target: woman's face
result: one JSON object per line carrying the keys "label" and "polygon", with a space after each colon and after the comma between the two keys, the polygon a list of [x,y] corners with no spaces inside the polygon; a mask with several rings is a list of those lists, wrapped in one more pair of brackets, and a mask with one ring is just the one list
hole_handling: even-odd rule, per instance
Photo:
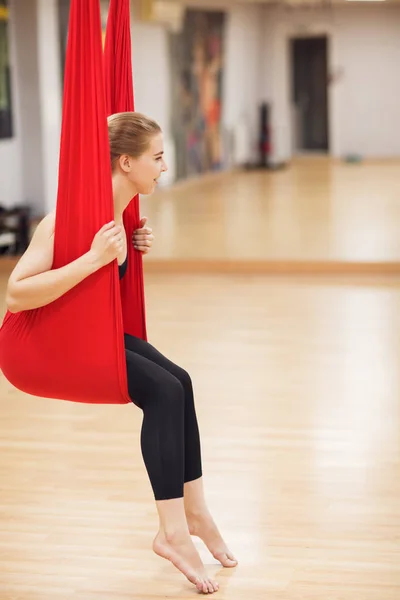
{"label": "woman's face", "polygon": [[167,166],[163,157],[164,153],[163,136],[161,132],[152,136],[148,150],[138,158],[134,158],[130,157],[129,160],[131,167],[128,173],[128,177],[139,194],[146,195],[150,194],[155,190],[159,178],[163,172],[167,171]]}

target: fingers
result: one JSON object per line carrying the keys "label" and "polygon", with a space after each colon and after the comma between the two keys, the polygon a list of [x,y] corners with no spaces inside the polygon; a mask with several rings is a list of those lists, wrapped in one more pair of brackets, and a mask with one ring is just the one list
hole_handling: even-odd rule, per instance
{"label": "fingers", "polygon": [[102,233],[110,230],[115,226],[115,222],[113,221],[110,222],[105,224],[99,231],[99,233]]}
{"label": "fingers", "polygon": [[133,241],[134,248],[142,252],[147,253],[148,253],[151,248],[153,239],[136,239],[136,237]]}
{"label": "fingers", "polygon": [[152,245],[153,240],[151,239],[134,239],[133,241],[135,246],[151,247]]}
{"label": "fingers", "polygon": [[115,236],[113,239],[112,237],[110,241],[109,239],[109,243],[115,245],[119,247],[122,247],[123,245],[123,238],[121,237]]}
{"label": "fingers", "polygon": [[153,242],[154,240],[154,235],[152,234],[135,234],[132,239],[133,239],[133,241],[137,243],[139,242],[143,242],[146,240],[150,242]]}
{"label": "fingers", "polygon": [[[137,229],[134,233],[132,237],[133,244],[135,249],[147,255],[151,247],[154,240],[154,236],[152,233],[152,229],[148,227],[142,227],[141,229]],[[145,216],[141,221],[141,224],[143,224],[148,220]]]}
{"label": "fingers", "polygon": [[104,236],[105,235],[107,246],[111,248],[117,253],[122,250],[124,243],[124,237],[122,231],[122,226],[117,226],[105,232]]}
{"label": "fingers", "polygon": [[104,225],[102,229],[108,229],[113,227],[114,225],[115,227],[115,221],[113,220],[109,222]]}
{"label": "fingers", "polygon": [[116,232],[114,236],[111,237],[111,241],[115,243],[123,243],[124,239],[124,238],[121,232]]}
{"label": "fingers", "polygon": [[148,235],[152,234],[152,229],[147,227],[143,227],[145,228],[140,228],[134,231],[134,235],[141,235],[143,234]]}
{"label": "fingers", "polygon": [[[155,237],[152,233],[152,229],[148,227],[144,227],[147,221],[147,217],[143,217],[140,222],[141,228],[135,231],[132,237],[132,241],[135,249],[145,254],[147,254],[150,250]],[[119,225],[117,226],[113,220],[112,222],[105,224],[100,231],[105,238],[109,249],[111,246],[118,252],[122,249],[124,244],[123,227]]]}
{"label": "fingers", "polygon": [[150,249],[150,247],[146,246],[140,246],[134,245],[134,248],[139,251],[145,254],[149,253]]}
{"label": "fingers", "polygon": [[106,238],[110,239],[122,233],[122,227],[120,226],[114,226],[109,229],[105,230],[104,234]]}

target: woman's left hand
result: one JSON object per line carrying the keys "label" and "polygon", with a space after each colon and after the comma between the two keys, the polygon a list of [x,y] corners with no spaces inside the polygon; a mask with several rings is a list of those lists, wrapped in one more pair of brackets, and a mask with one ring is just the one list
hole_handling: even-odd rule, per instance
{"label": "woman's left hand", "polygon": [[148,253],[151,249],[154,238],[151,228],[145,226],[147,222],[147,217],[143,217],[140,221],[139,228],[134,231],[132,238],[133,244],[135,249],[144,253]]}

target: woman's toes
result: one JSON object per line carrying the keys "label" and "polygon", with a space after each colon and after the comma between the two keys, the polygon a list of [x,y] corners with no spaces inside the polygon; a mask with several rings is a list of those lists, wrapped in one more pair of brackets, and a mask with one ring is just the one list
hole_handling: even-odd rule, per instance
{"label": "woman's toes", "polygon": [[231,552],[227,552],[227,558],[232,561],[236,563],[238,563],[237,559],[235,557]]}
{"label": "woman's toes", "polygon": [[233,555],[229,552],[230,553],[220,552],[222,553],[217,553],[214,555],[217,560],[225,567],[233,567],[237,566],[238,562]]}
{"label": "woman's toes", "polygon": [[201,586],[199,590],[201,592],[204,594],[208,594],[208,589],[206,581],[202,579],[201,582]]}

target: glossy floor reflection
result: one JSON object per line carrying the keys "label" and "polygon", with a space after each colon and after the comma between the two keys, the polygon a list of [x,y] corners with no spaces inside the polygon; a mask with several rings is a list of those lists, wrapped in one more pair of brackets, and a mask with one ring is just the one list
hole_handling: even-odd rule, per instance
{"label": "glossy floor reflection", "polygon": [[[199,543],[202,555],[222,586],[215,598],[234,600],[396,600],[400,598],[400,342],[400,283],[394,280],[324,280],[247,277],[147,276],[147,309],[150,341],[193,375],[202,437],[206,490],[212,512],[241,563],[235,571],[221,570]],[[152,554],[151,543],[158,524],[139,448],[141,413],[134,407],[90,407],[24,396],[0,378],[0,448],[0,585],[2,600],[152,600],[160,598],[194,598],[196,593],[175,569]]]}
{"label": "glossy floor reflection", "polygon": [[398,200],[400,194],[399,161],[366,162],[358,165],[350,165],[324,157],[305,157],[294,159],[289,169],[275,172],[254,171],[217,174],[197,181],[158,191],[156,195],[141,198],[141,212],[149,217],[149,225],[153,227],[156,239],[149,261],[162,259],[185,260],[255,260],[260,261],[283,260],[314,261],[400,261],[400,206]]}

